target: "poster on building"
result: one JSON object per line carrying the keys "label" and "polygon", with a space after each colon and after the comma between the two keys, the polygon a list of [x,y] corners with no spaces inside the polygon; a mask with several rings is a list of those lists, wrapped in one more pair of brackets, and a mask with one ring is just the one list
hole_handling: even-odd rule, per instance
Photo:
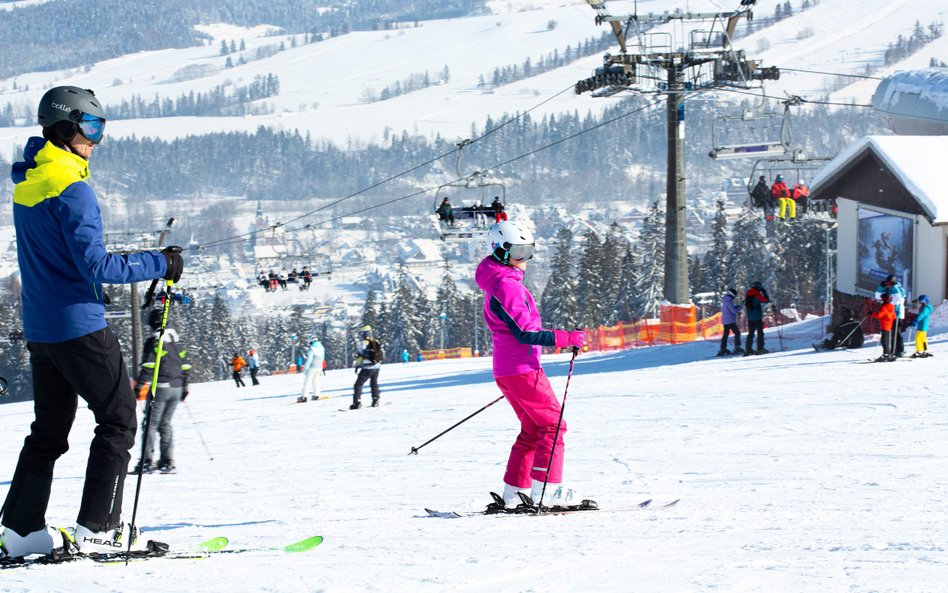
{"label": "poster on building", "polygon": [[858,265],[857,288],[873,293],[881,281],[890,274],[895,274],[905,287],[911,287],[913,254],[913,222],[911,218],[860,207],[858,211]]}

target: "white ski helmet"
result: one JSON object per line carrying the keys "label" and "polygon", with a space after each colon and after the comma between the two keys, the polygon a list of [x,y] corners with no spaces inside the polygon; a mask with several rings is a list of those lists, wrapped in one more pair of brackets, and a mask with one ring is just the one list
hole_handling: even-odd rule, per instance
{"label": "white ski helmet", "polygon": [[522,261],[532,259],[535,248],[535,241],[533,235],[524,224],[514,221],[500,221],[490,227],[488,237],[495,256],[506,264],[511,259]]}

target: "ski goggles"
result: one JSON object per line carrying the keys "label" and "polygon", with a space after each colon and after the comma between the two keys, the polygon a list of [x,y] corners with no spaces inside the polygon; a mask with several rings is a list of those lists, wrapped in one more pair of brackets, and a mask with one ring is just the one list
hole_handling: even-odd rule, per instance
{"label": "ski goggles", "polygon": [[81,112],[77,110],[73,114],[79,127],[80,133],[86,138],[96,144],[100,143],[104,136],[104,131],[106,122],[105,118],[95,116]]}
{"label": "ski goggles", "polygon": [[510,245],[507,251],[510,259],[521,261],[532,259],[535,251],[535,244],[531,243],[532,244],[524,244]]}

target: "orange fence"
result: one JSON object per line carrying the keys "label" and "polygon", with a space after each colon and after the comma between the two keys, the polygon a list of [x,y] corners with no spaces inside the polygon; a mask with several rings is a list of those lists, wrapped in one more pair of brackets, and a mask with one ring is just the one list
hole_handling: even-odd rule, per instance
{"label": "orange fence", "polygon": [[421,351],[422,359],[424,361],[446,359],[468,358],[472,357],[472,349],[469,347],[464,347],[460,348],[456,348],[433,350],[425,350]]}
{"label": "orange fence", "polygon": [[586,343],[589,350],[616,350],[660,344],[676,344],[722,336],[721,313],[697,321],[695,305],[662,305],[658,319],[644,319],[631,323],[620,323],[614,326],[586,329]]}

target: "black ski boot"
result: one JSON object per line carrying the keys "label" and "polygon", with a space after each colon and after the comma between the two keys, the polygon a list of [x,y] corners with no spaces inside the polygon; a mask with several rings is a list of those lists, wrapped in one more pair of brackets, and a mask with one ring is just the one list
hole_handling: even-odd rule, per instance
{"label": "black ski boot", "polygon": [[371,407],[379,407],[379,398],[373,398],[372,400]]}
{"label": "black ski boot", "polygon": [[298,402],[296,403],[304,403],[308,401],[306,397],[304,396],[299,396],[296,401]]}
{"label": "black ski boot", "polygon": [[360,409],[362,407],[360,402],[354,402],[354,403],[350,405],[349,409],[352,410]]}
{"label": "black ski boot", "polygon": [[733,353],[729,350],[725,349],[722,349],[715,355],[719,357],[731,355]]}
{"label": "black ski boot", "polygon": [[138,463],[129,473],[133,475],[146,474],[152,473],[154,469],[150,460],[142,461],[140,460]]}
{"label": "black ski boot", "polygon": [[175,466],[173,460],[167,459],[169,460],[159,460],[157,468],[159,472],[165,474],[174,472]]}

